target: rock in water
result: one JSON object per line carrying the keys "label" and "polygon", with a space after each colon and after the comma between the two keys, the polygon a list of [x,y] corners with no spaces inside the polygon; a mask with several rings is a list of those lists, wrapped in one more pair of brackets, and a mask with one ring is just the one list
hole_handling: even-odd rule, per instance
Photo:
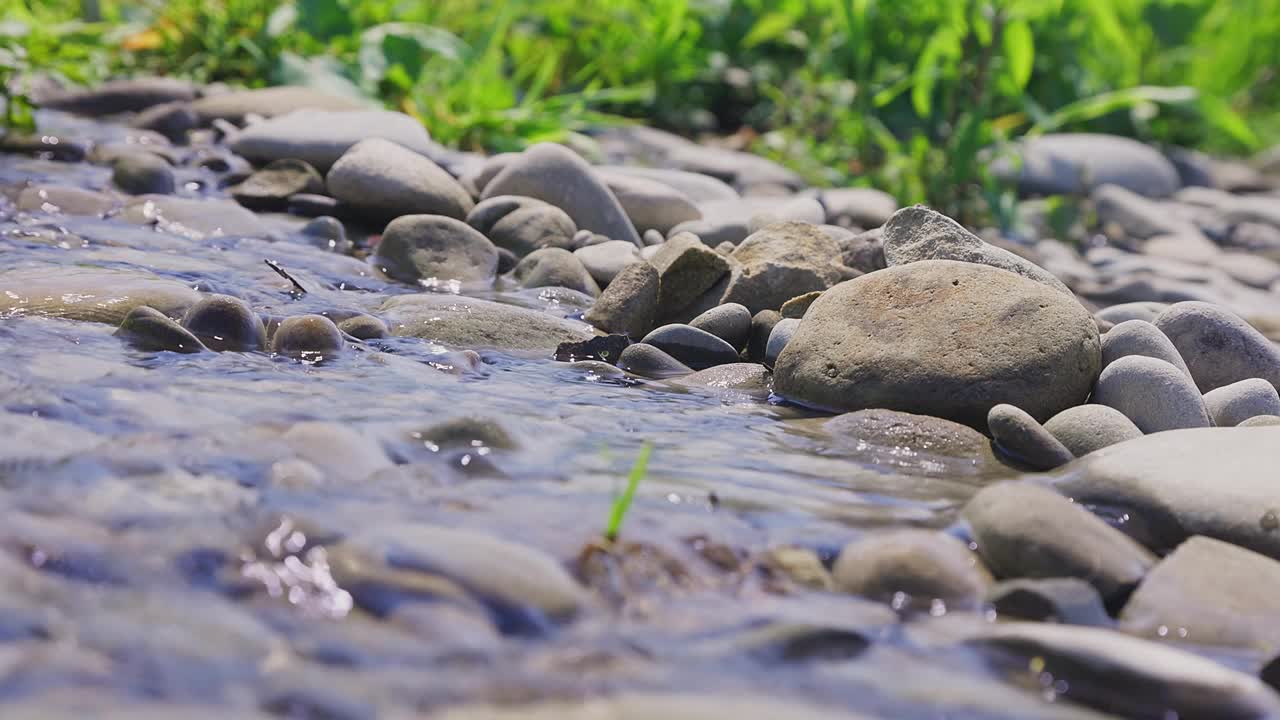
{"label": "rock in water", "polygon": [[326,177],[326,184],[331,195],[376,220],[385,221],[407,214],[424,214],[441,215],[461,220],[466,218],[474,203],[463,187],[449,174],[429,159],[393,142],[376,137],[355,144],[333,164]]}
{"label": "rock in water", "polygon": [[600,233],[612,239],[623,240],[642,246],[640,239],[618,200],[584,160],[567,148],[551,143],[540,143],[531,147],[515,158],[485,186],[481,199],[502,195],[518,195],[536,198],[561,208],[573,219],[578,228]]}
{"label": "rock in water", "polygon": [[395,280],[412,283],[457,281],[470,284],[487,285],[492,283],[496,273],[498,261],[497,250],[488,239],[461,221],[438,215],[408,215],[397,218],[387,225],[373,259],[373,263]]}
{"label": "rock in water", "polygon": [[1100,344],[1094,319],[1071,296],[1015,274],[984,265],[946,260],[923,260],[858,277],[830,289],[812,305],[775,366],[775,392],[799,404],[835,411],[886,408],[957,420],[976,427],[984,427],[989,409],[1000,402],[1018,406],[1040,421],[1086,400],[1100,367]]}
{"label": "rock in water", "polygon": [[883,602],[896,601],[895,595],[902,593],[915,603],[928,609],[932,600],[942,601],[949,608],[974,608],[980,604],[992,580],[989,572],[963,542],[939,532],[911,529],[870,534],[849,544],[842,549],[833,569],[834,580],[840,589]]}
{"label": "rock in water", "polygon": [[161,195],[171,195],[175,192],[176,182],[172,167],[163,158],[148,152],[137,152],[124,155],[114,162],[112,178],[115,185],[125,192],[134,195],[156,194]]}
{"label": "rock in water", "polygon": [[477,204],[467,216],[467,223],[488,237],[496,246],[509,250],[519,258],[541,248],[552,247],[572,249],[577,228],[572,219],[561,209],[537,199],[517,196],[495,196],[484,200]]}
{"label": "rock in water", "polygon": [[132,310],[140,306],[148,306],[168,316],[178,316],[201,298],[200,294],[183,283],[140,271],[126,271],[86,267],[58,267],[23,268],[0,272],[0,315],[11,318],[27,315],[106,323],[118,326]]}
{"label": "rock in water", "polygon": [[525,288],[549,287],[565,287],[596,298],[601,292],[597,283],[576,255],[562,248],[549,247],[536,250],[523,258],[513,269],[513,277]]}
{"label": "rock in water", "polygon": [[210,349],[217,351],[260,351],[265,343],[266,332],[261,319],[246,302],[236,297],[214,294],[203,298],[189,309],[182,319],[182,325]]}
{"label": "rock in water", "polygon": [[319,355],[331,355],[341,350],[345,344],[340,330],[329,318],[319,315],[304,315],[287,318],[283,321],[272,337],[271,350],[276,353],[295,356],[312,357]]}
{"label": "rock in water", "polygon": [[304,161],[295,159],[284,159],[271,162],[265,167],[253,173],[250,177],[228,189],[235,200],[245,207],[260,211],[284,209],[288,205],[290,197],[299,193],[319,194],[324,192],[324,180],[314,167]]}
{"label": "rock in water", "polygon": [[605,331],[625,334],[634,339],[640,339],[653,328],[656,319],[659,291],[659,280],[658,271],[645,261],[629,265],[620,272],[602,293],[584,317],[586,321]]}
{"label": "rock in water", "polygon": [[1017,459],[1037,470],[1049,470],[1070,462],[1074,457],[1071,451],[1026,412],[1012,405],[1002,404],[993,407],[988,415],[988,429],[999,447]]}
{"label": "rock in water", "polygon": [[393,297],[385,302],[380,311],[393,335],[417,337],[463,348],[492,348],[504,350],[543,351],[550,352],[562,343],[588,340],[595,335],[590,326],[532,310],[489,301],[455,296],[422,293]]}
{"label": "rock in water", "polygon": [[184,353],[196,353],[207,349],[192,333],[173,320],[153,308],[146,306],[138,306],[129,312],[114,335],[124,338],[137,348],[147,351],[170,351]]}
{"label": "rock in water", "polygon": [[987,243],[947,216],[921,205],[917,205],[897,211],[883,229],[882,238],[884,255],[889,266],[900,266],[924,260],[951,260],[985,265],[1013,272],[1069,295],[1071,291],[1048,271],[1006,250]]}
{"label": "rock in water", "polygon": [[644,337],[643,342],[658,348],[696,371],[719,365],[738,362],[738,351],[722,339],[705,331],[683,324],[669,324],[655,329]]}

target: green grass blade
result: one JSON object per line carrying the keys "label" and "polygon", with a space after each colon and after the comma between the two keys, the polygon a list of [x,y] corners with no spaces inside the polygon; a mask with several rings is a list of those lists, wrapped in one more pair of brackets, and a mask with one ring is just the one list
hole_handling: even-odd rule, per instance
{"label": "green grass blade", "polygon": [[635,496],[636,491],[641,480],[646,476],[648,464],[652,450],[652,444],[645,442],[629,474],[627,485],[622,494],[613,503],[605,535],[606,539],[611,542],[616,541],[622,524]]}

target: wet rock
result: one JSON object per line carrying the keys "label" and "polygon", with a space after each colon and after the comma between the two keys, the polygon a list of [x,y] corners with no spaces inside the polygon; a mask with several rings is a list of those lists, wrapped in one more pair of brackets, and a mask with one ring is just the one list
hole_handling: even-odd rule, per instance
{"label": "wet rock", "polygon": [[265,238],[271,236],[271,232],[255,214],[230,200],[201,200],[155,195],[141,195],[126,204],[119,217],[125,221],[143,225],[153,225],[164,231],[197,239],[209,236],[237,236]]}
{"label": "wet rock", "polygon": [[205,296],[189,308],[182,319],[181,324],[209,348],[216,351],[256,351],[264,348],[266,332],[262,321],[246,302],[238,298],[226,295],[213,294]]}
{"label": "wet rock", "polygon": [[883,228],[882,241],[888,267],[901,266],[925,260],[952,260],[984,265],[1012,272],[1069,295],[1071,291],[1048,271],[1008,251],[985,242],[965,229],[949,217],[923,206],[918,205],[899,210]]}
{"label": "wet rock", "polygon": [[601,294],[584,317],[586,321],[607,332],[621,333],[635,339],[642,337],[652,329],[656,320],[659,291],[659,280],[658,271],[645,261],[629,265],[621,271]]}
{"label": "wet rock", "polygon": [[630,345],[622,352],[617,364],[622,369],[640,376],[655,379],[661,379],[691,374],[695,371],[656,346],[641,342]]}
{"label": "wet rock", "polygon": [[476,205],[467,216],[467,223],[490,238],[497,246],[508,249],[519,257],[545,247],[558,247],[568,249],[575,247],[574,237],[578,230],[572,219],[562,209],[533,198],[503,195],[486,198]]}
{"label": "wet rock", "polygon": [[143,77],[107,81],[90,88],[76,88],[35,95],[34,100],[38,106],[88,116],[100,116],[142,111],[157,105],[178,101],[186,102],[196,99],[196,89],[191,83],[177,79],[157,77]]}
{"label": "wet rock", "polygon": [[738,694],[700,695],[622,693],[603,698],[567,701],[545,701],[516,707],[497,705],[462,706],[445,711],[435,720],[600,720],[604,718],[624,718],[629,719],[665,718],[669,720],[716,720],[727,716],[739,720],[771,720],[784,717],[790,720],[868,720],[865,716],[844,710],[832,709],[806,703],[783,700],[770,696],[754,696]]}
{"label": "wet rock", "polygon": [[1111,627],[1113,623],[1104,606],[1098,591],[1086,581],[1076,578],[1046,578],[1010,580],[997,583],[989,590],[986,600],[1002,619],[1015,619],[1103,627]]}
{"label": "wet rock", "polygon": [[773,330],[782,318],[780,313],[776,310],[762,310],[754,315],[752,319],[747,351],[747,357],[754,362],[762,362],[766,354],[768,342]]}
{"label": "wet rock", "polygon": [[145,351],[170,351],[184,353],[194,353],[206,350],[203,344],[189,331],[167,316],[153,308],[144,305],[133,308],[125,317],[115,335],[129,341],[133,346]]}
{"label": "wet rock", "polygon": [[304,109],[342,111],[368,109],[365,104],[349,98],[320,92],[306,87],[290,86],[278,86],[260,89],[233,91],[205,96],[194,101],[191,106],[199,118],[202,125],[208,125],[219,119],[241,124],[249,114],[270,118]]}
{"label": "wet rock", "polygon": [[991,407],[1002,402],[1019,406],[1039,421],[1084,401],[1097,375],[1101,358],[1097,330],[1091,316],[1071,297],[1034,281],[984,265],[943,260],[923,260],[865,275],[829,290],[813,304],[775,366],[775,390],[783,397],[805,405],[838,411],[877,407],[921,413],[982,426]]}
{"label": "wet rock", "polygon": [[1000,158],[991,166],[997,176],[1016,179],[1021,194],[1043,195],[1076,194],[1107,184],[1113,184],[1149,197],[1168,197],[1181,187],[1176,168],[1156,150],[1135,140],[1119,136],[1078,133],[1045,134],[1022,142],[1019,147],[1020,163]]}
{"label": "wet rock", "polygon": [[463,297],[427,294],[396,296],[386,300],[380,311],[393,335],[418,337],[462,348],[488,348],[552,352],[560,343],[585,340],[595,336],[590,326],[532,310],[499,303]]}
{"label": "wet rock", "polygon": [[69,138],[60,137],[50,134],[31,134],[8,131],[0,135],[0,153],[26,154],[61,162],[82,162],[89,153],[89,146],[85,143],[77,142]]}
{"label": "wet rock", "polygon": [[1171,306],[1155,319],[1155,324],[1172,342],[1185,362],[1202,393],[1246,379],[1261,378],[1280,389],[1280,348],[1238,316],[1223,308],[1203,302],[1180,302]]}
{"label": "wet rock", "polygon": [[303,160],[284,159],[272,162],[243,181],[226,189],[236,201],[248,208],[261,211],[282,209],[288,206],[290,197],[298,193],[319,194],[324,193],[324,180],[314,168]]}
{"label": "wet rock", "polygon": [[321,247],[339,252],[349,249],[350,243],[347,239],[345,226],[335,217],[322,215],[311,220],[299,230],[299,234],[318,241],[316,244]]}
{"label": "wet rock", "polygon": [[993,406],[987,417],[988,428],[994,440],[1003,451],[1035,470],[1050,470],[1070,462],[1075,457],[1069,449],[1032,417],[1017,407],[1006,404]]}
{"label": "wet rock", "polygon": [[472,198],[453,177],[429,159],[393,142],[376,137],[356,143],[333,164],[326,176],[326,184],[331,195],[375,220],[383,221],[410,214],[429,214],[464,219],[473,208]]}
{"label": "wet rock", "polygon": [[1073,577],[1088,581],[1109,601],[1121,598],[1139,582],[1156,560],[1151,553],[1097,516],[1050,489],[1024,482],[1005,482],[986,487],[977,493],[963,509],[962,516],[969,523],[980,554],[995,575],[1001,578],[1040,578]]}
{"label": "wet rock", "polygon": [[1169,307],[1168,303],[1152,302],[1134,302],[1115,305],[1105,308],[1096,313],[1096,317],[1116,325],[1131,320],[1140,320],[1152,323],[1159,314]]}
{"label": "wet rock", "polygon": [[1204,402],[1215,425],[1222,427],[1236,426],[1253,417],[1271,415],[1280,415],[1280,395],[1272,384],[1259,378],[1253,378],[1223,386],[1204,394]]}
{"label": "wet rock", "polygon": [[1231,718],[1238,720],[1269,717],[1280,712],[1280,698],[1257,679],[1191,653],[1105,629],[1044,623],[1001,623],[987,626],[969,644],[993,652],[992,660],[1024,672],[1034,658],[1035,674],[1063,681],[1066,691],[1060,696],[1076,704],[1127,717]]}
{"label": "wet rock", "polygon": [[1090,404],[1069,408],[1052,417],[1045,423],[1044,428],[1066,447],[1078,458],[1106,447],[1142,436],[1142,432],[1129,418],[1119,411],[1106,405]]}
{"label": "wet rock", "polygon": [[387,225],[373,257],[373,263],[391,277],[402,282],[425,283],[453,281],[487,286],[493,282],[497,268],[497,250],[489,240],[466,224],[453,218],[437,215],[408,215],[397,218]]}
{"label": "wet rock", "polygon": [[275,353],[313,358],[332,355],[340,351],[345,346],[340,329],[329,318],[319,315],[303,315],[287,318],[282,322],[271,338],[271,351]]}
{"label": "wet rock", "polygon": [[609,241],[580,248],[572,252],[578,258],[600,287],[606,287],[626,266],[643,261],[635,245],[625,241]]}
{"label": "wet rock", "polygon": [[1237,427],[1251,427],[1274,426],[1280,426],[1280,415],[1259,415],[1248,419],[1240,423]]}
{"label": "wet rock", "polygon": [[675,380],[676,384],[717,389],[764,393],[768,393],[771,374],[765,366],[754,363],[733,362],[702,370]]}
{"label": "wet rock", "polygon": [[617,198],[580,157],[565,147],[549,143],[541,143],[533,146],[507,164],[505,168],[485,186],[481,199],[504,195],[519,195],[537,198],[560,208],[572,219],[578,228],[600,233],[614,239],[625,240],[641,246],[640,239]]}
{"label": "wet rock", "polygon": [[848,267],[866,273],[870,273],[887,267],[883,244],[883,229],[877,228],[837,241],[841,249],[841,256],[843,264]]}
{"label": "wet rock", "polygon": [[427,132],[420,122],[403,113],[381,110],[349,110],[345,111],[297,110],[252,124],[239,133],[231,144],[231,150],[255,163],[269,163],[276,160],[295,159],[303,161],[324,173],[353,146],[365,139],[378,138],[408,149],[419,155],[430,157],[435,149]]}
{"label": "wet rock", "polygon": [[504,247],[498,247],[498,274],[503,275],[512,271],[521,260],[513,252]]}
{"label": "wet rock", "polygon": [[22,189],[14,203],[18,210],[29,212],[35,211],[73,215],[104,216],[118,205],[117,201],[109,195],[70,186],[44,185],[31,185]]}
{"label": "wet rock", "polygon": [[461,416],[412,433],[413,440],[427,442],[438,449],[487,447],[500,450],[512,450],[518,448],[519,444],[503,425],[493,419],[479,416]]}
{"label": "wet rock", "polygon": [[172,167],[164,160],[150,153],[138,152],[121,157],[114,163],[112,178],[113,183],[124,192],[135,195],[155,194],[162,195],[174,194],[176,183]]}
{"label": "wet rock", "polygon": [[188,132],[196,128],[199,123],[199,118],[186,101],[179,101],[153,106],[138,114],[130,123],[131,127],[157,132],[175,144],[186,144]]}
{"label": "wet rock", "polygon": [[876,228],[886,223],[899,207],[897,200],[892,196],[882,191],[870,188],[841,188],[822,191],[819,195],[819,200],[825,209],[826,223],[843,227]]}
{"label": "wet rock", "polygon": [[386,324],[380,319],[368,314],[361,314],[342,320],[336,324],[339,330],[355,338],[362,340],[378,339],[385,337],[389,334]]}
{"label": "wet rock", "polygon": [[689,322],[690,326],[711,334],[723,340],[740,352],[746,347],[751,329],[752,315],[746,307],[736,303],[729,303],[715,307],[700,314]]}
{"label": "wet rock", "polygon": [[890,468],[908,475],[935,476],[968,475],[996,470],[1002,467],[991,453],[989,440],[972,428],[944,419],[874,408],[839,415],[824,422],[823,429],[837,446],[844,449],[853,449],[870,464]]}
{"label": "wet rock", "polygon": [[770,333],[764,352],[764,364],[770,367],[774,367],[780,354],[790,342],[800,324],[801,320],[792,318],[783,318],[777,322]]}
{"label": "wet rock", "polygon": [[555,353],[555,360],[562,362],[572,362],[591,359],[603,361],[610,364],[616,363],[624,350],[631,344],[627,336],[619,334],[612,334],[578,342],[563,343],[558,346]]}
{"label": "wet rock", "polygon": [[639,177],[612,174],[601,171],[600,176],[617,199],[636,230],[640,232],[652,229],[665,234],[673,227],[681,223],[701,219],[701,213],[689,199],[678,191],[657,181]]}
{"label": "wet rock", "polygon": [[551,247],[537,250],[524,257],[513,270],[513,278],[524,287],[565,287],[596,297],[600,295],[600,288],[580,260],[570,251],[560,248]]}
{"label": "wet rock", "polygon": [[1280,562],[1231,544],[1205,537],[1192,537],[1180,545],[1152,569],[1126,604],[1119,618],[1121,629],[1136,635],[1192,643],[1203,646],[1248,648],[1266,654],[1280,652],[1280,626],[1273,622],[1275,614],[1275,598],[1280,591]]}
{"label": "wet rock", "polygon": [[668,324],[653,330],[644,337],[642,342],[658,348],[694,370],[700,370],[719,365],[738,362],[738,352],[726,341],[708,332],[684,324]]}
{"label": "wet rock", "polygon": [[1211,422],[1203,400],[1196,388],[1182,371],[1162,360],[1145,356],[1131,355],[1120,358],[1104,368],[1094,389],[1093,402],[1111,407],[1126,415],[1144,434],[1183,428],[1209,427]]}
{"label": "wet rock", "polygon": [[1115,325],[1101,337],[1102,363],[1104,368],[1121,357],[1138,356],[1155,358],[1166,362],[1182,371],[1190,379],[1191,374],[1181,356],[1167,336],[1151,323],[1143,320],[1126,320]]}
{"label": "wet rock", "polygon": [[940,601],[949,609],[975,608],[980,605],[992,581],[988,571],[964,543],[940,532],[913,529],[873,533],[850,543],[842,549],[833,569],[833,577],[838,589],[878,601],[893,603],[896,608],[904,607],[904,601],[919,609],[929,609],[931,601]]}
{"label": "wet rock", "polygon": [[778,309],[791,298],[813,291],[824,290],[843,280],[840,262],[841,254],[838,245],[815,225],[790,222],[771,225],[747,237],[734,251],[731,257],[741,266],[741,271],[734,273],[724,294],[723,302],[738,302],[754,313],[766,309]]}
{"label": "wet rock", "polygon": [[1193,534],[1222,539],[1280,560],[1280,506],[1275,493],[1275,444],[1280,438],[1280,429],[1273,427],[1181,429],[1147,436],[1099,450],[1076,463],[1074,472],[1059,479],[1058,489],[1078,502],[1131,514],[1133,532],[1141,532],[1143,543],[1158,550],[1174,547]]}
{"label": "wet rock", "polygon": [[704,244],[695,236],[685,232],[674,236],[659,247],[649,261],[659,272],[659,294],[658,317],[667,317],[675,314],[686,308],[717,283],[729,270],[729,262]]}
{"label": "wet rock", "polygon": [[22,268],[0,272],[0,313],[7,317],[20,317],[26,315],[105,323],[118,326],[135,307],[148,306],[167,316],[179,316],[202,296],[186,284],[144,272],[85,267],[57,267]]}

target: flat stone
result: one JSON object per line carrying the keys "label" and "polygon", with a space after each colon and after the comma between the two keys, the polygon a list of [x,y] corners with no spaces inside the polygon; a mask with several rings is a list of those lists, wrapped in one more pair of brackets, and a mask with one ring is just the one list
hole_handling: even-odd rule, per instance
{"label": "flat stone", "polygon": [[775,391],[783,397],[805,405],[837,411],[879,407],[942,417],[984,427],[989,409],[998,403],[1014,404],[1039,421],[1085,401],[1100,366],[1100,349],[1093,317],[1070,296],[1034,281],[986,265],[944,260],[922,260],[865,275],[827,290],[811,307],[775,366]]}
{"label": "flat stone", "polygon": [[324,190],[324,179],[315,168],[301,160],[283,159],[272,162],[243,181],[226,189],[243,206],[259,211],[284,209],[289,205],[291,196],[301,193],[310,194],[322,194]]}
{"label": "flat stone", "polygon": [[612,240],[580,248],[572,252],[601,287],[605,287],[627,266],[636,263],[644,262],[634,244],[620,240]]}
{"label": "flat stone", "polygon": [[885,258],[889,267],[901,266],[924,260],[952,260],[984,265],[1012,272],[1069,295],[1071,291],[1048,271],[1008,251],[985,242],[948,217],[924,206],[918,205],[898,210],[884,227],[882,237]]}
{"label": "flat stone", "polygon": [[1222,427],[1237,426],[1249,419],[1257,416],[1280,415],[1280,396],[1275,387],[1265,380],[1253,378],[1223,386],[1204,394],[1204,402],[1215,425]]}
{"label": "flat stone", "polygon": [[467,223],[488,237],[498,247],[507,249],[519,257],[542,248],[553,247],[572,249],[577,246],[573,238],[578,230],[572,219],[561,209],[537,199],[517,196],[493,196],[479,202],[467,216]]}
{"label": "flat stone", "polygon": [[584,317],[586,321],[607,332],[621,333],[638,340],[649,332],[656,322],[659,291],[659,272],[646,261],[629,265],[620,272],[600,295]]}
{"label": "flat stone", "polygon": [[949,609],[966,609],[979,607],[992,581],[989,572],[964,543],[948,535],[934,531],[909,529],[872,533],[850,543],[842,549],[833,569],[834,580],[840,590],[900,606],[904,603],[897,597],[900,592],[915,606],[929,609],[932,601],[940,601]]}
{"label": "flat stone", "polygon": [[1025,482],[1004,482],[982,488],[964,507],[962,516],[970,526],[980,554],[994,574],[1001,578],[1041,578],[1074,577],[1090,582],[1107,601],[1121,598],[1139,582],[1156,560],[1151,553],[1097,516],[1050,489]]}
{"label": "flat stone", "polygon": [[777,322],[770,333],[764,352],[764,363],[770,368],[774,367],[779,356],[790,342],[800,325],[801,320],[793,318],[783,318]]}
{"label": "flat stone", "polygon": [[674,382],[680,385],[710,388],[720,390],[730,390],[760,393],[767,393],[769,389],[771,374],[765,366],[755,363],[734,362],[709,368],[678,378]]}
{"label": "flat stone", "polygon": [[207,350],[197,337],[177,322],[155,309],[147,306],[139,306],[134,308],[127,314],[114,334],[130,342],[134,347],[146,351],[169,351],[183,353],[194,353]]}
{"label": "flat stone", "polygon": [[1016,459],[1036,470],[1050,470],[1070,462],[1075,457],[1070,450],[1027,413],[1012,405],[1000,404],[990,410],[987,420],[989,432],[1001,449]]}
{"label": "flat stone", "polygon": [[1136,355],[1118,358],[1102,370],[1094,390],[1093,402],[1111,407],[1126,415],[1144,434],[1184,428],[1208,427],[1212,424],[1203,400],[1195,386],[1181,370],[1160,359]]}
{"label": "flat stone", "polygon": [[959,477],[986,474],[1003,468],[993,456],[988,439],[970,427],[939,418],[881,409],[870,409],[838,415],[824,422],[823,429],[840,449],[853,450],[870,465],[888,468],[906,475],[930,477]]}
{"label": "flat stone", "polygon": [[1107,184],[1096,187],[1091,196],[1100,224],[1111,224],[1122,229],[1127,237],[1143,240],[1163,235],[1201,235],[1195,225],[1188,221],[1171,214],[1159,203],[1118,185]]}
{"label": "flat stone", "polygon": [[655,329],[646,335],[642,341],[663,351],[694,370],[700,370],[715,366],[738,362],[738,351],[723,339],[702,330],[684,324],[669,324]]}
{"label": "flat stone", "polygon": [[1099,450],[1073,464],[1073,471],[1058,478],[1058,489],[1078,502],[1106,508],[1108,513],[1129,513],[1134,521],[1128,525],[1134,533],[1141,533],[1143,543],[1158,550],[1172,548],[1193,534],[1214,537],[1280,559],[1280,500],[1276,494],[1275,448],[1280,439],[1280,428],[1272,427],[1181,429],[1150,435]]}
{"label": "flat stone", "polygon": [[673,169],[622,165],[597,167],[597,171],[606,179],[617,176],[642,178],[658,182],[671,188],[696,203],[723,200],[736,200],[740,197],[733,188],[723,181],[705,174]]}
{"label": "flat stone", "polygon": [[1118,304],[1102,309],[1095,314],[1098,318],[1117,325],[1129,320],[1141,320],[1152,323],[1159,314],[1169,307],[1169,303],[1143,301]]}
{"label": "flat stone", "polygon": [[7,317],[36,316],[105,323],[118,327],[130,312],[139,306],[148,306],[169,317],[178,317],[202,296],[187,284],[138,270],[129,271],[90,267],[56,266],[14,269],[0,272],[0,315]]}
{"label": "flat stone", "polygon": [[689,322],[690,326],[709,333],[723,340],[739,351],[746,348],[751,328],[752,315],[746,307],[736,303],[729,303],[715,307],[700,314]]}
{"label": "flat stone", "polygon": [[488,286],[492,284],[497,270],[497,250],[489,240],[466,224],[453,218],[436,215],[406,215],[396,219],[387,225],[371,261],[390,277],[403,282],[436,284],[449,281]]}
{"label": "flat stone", "polygon": [[196,87],[187,81],[162,77],[143,77],[105,81],[90,88],[75,88],[35,94],[35,103],[40,107],[89,116],[100,116],[142,111],[152,106],[175,101],[190,101],[196,99]]}
{"label": "flat stone", "polygon": [[1044,424],[1044,428],[1057,439],[1078,458],[1106,447],[1142,436],[1142,432],[1129,418],[1119,411],[1106,405],[1090,404],[1066,409],[1051,418]]}
{"label": "flat stone", "polygon": [[617,364],[622,369],[640,376],[655,379],[661,379],[692,374],[694,370],[662,350],[652,345],[642,342],[630,345],[622,353]]}
{"label": "flat stone", "polygon": [[366,139],[375,138],[389,141],[423,156],[431,157],[435,148],[426,129],[417,120],[403,113],[381,110],[358,110],[332,111],[304,109],[278,115],[250,125],[237,135],[230,146],[234,152],[256,163],[269,163],[276,160],[295,159],[304,161],[322,173],[327,173],[334,163],[353,146]]}
{"label": "flat stone", "polygon": [[431,716],[432,720],[646,720],[652,718],[664,718],[670,720],[718,720],[731,716],[737,720],[772,720],[785,717],[791,720],[869,720],[866,716],[846,710],[781,699],[767,695],[756,696],[733,693],[704,695],[650,694],[630,692],[599,698],[523,703],[518,707],[495,705],[461,706]]}
{"label": "flat stone", "polygon": [[205,96],[192,102],[191,108],[198,116],[202,125],[210,125],[215,119],[241,124],[247,115],[256,115],[269,118],[305,109],[335,111],[363,110],[368,109],[368,105],[343,96],[333,95],[298,86],[278,86],[260,89],[234,91]]}
{"label": "flat stone", "polygon": [[682,311],[711,288],[729,272],[729,261],[706,246],[694,234],[682,233],[674,236],[661,245],[649,260],[659,273],[659,296],[658,317],[667,317]]}
{"label": "flat stone", "polygon": [[1280,415],[1259,415],[1248,419],[1240,423],[1237,427],[1251,427],[1274,426],[1280,426]]}
{"label": "flat stone", "polygon": [[578,228],[600,233],[612,239],[625,240],[642,247],[640,239],[617,198],[584,160],[567,148],[551,143],[540,143],[530,147],[518,157],[513,159],[485,186],[481,198],[486,199],[500,195],[519,195],[537,198],[560,208],[572,219]]}
{"label": "flat stone", "polygon": [[871,188],[839,188],[821,191],[818,198],[826,211],[826,223],[845,227],[876,228],[886,223],[899,207],[898,201],[891,194]]}
{"label": "flat stone", "polygon": [[175,144],[187,144],[187,133],[199,126],[199,118],[186,101],[173,101],[150,107],[136,115],[129,123],[131,127],[157,132]]}
{"label": "flat stone", "polygon": [[423,293],[392,297],[383,304],[380,311],[392,335],[417,337],[461,348],[493,348],[503,350],[543,351],[550,353],[561,343],[587,340],[595,334],[588,325],[520,307],[470,298]]}
{"label": "flat stone", "polygon": [[997,613],[1001,619],[1013,619],[1103,627],[1111,627],[1113,623],[1098,592],[1089,582],[1076,578],[1046,578],[1042,579],[1022,579],[997,582],[988,592],[986,601]]}
{"label": "flat stone", "polygon": [[388,140],[373,138],[358,142],[333,163],[326,176],[326,184],[330,194],[373,220],[386,221],[403,215],[416,214],[440,215],[463,220],[473,208],[472,198],[453,177],[429,159]]}
{"label": "flat stone", "polygon": [[1155,324],[1173,343],[1184,360],[1201,392],[1206,392],[1244,379],[1261,378],[1280,389],[1280,348],[1241,318],[1226,309],[1203,302],[1181,302],[1171,306],[1155,319]]}
{"label": "flat stone", "polygon": [[141,195],[126,203],[119,216],[122,220],[142,225],[153,225],[164,231],[197,239],[209,236],[236,236],[266,238],[273,234],[258,216],[230,200],[200,200],[158,195]]}
{"label": "flat stone", "polygon": [[599,296],[601,291],[596,282],[581,261],[571,252],[562,248],[551,247],[537,250],[524,257],[514,268],[513,277],[525,288],[544,287],[563,287],[578,291],[594,297]]}
{"label": "flat stone", "polygon": [[1044,195],[1075,194],[1088,191],[1105,184],[1113,184],[1149,197],[1168,197],[1181,186],[1177,170],[1159,151],[1130,138],[1110,135],[1079,133],[1044,134],[1022,141],[1019,146],[1020,161],[1010,161],[1002,157],[992,164],[992,171],[998,176],[1016,180],[1021,194]]}
{"label": "flat stone", "polygon": [[40,184],[26,187],[21,190],[15,203],[19,210],[30,212],[60,213],[70,215],[104,216],[118,206],[119,202],[110,195],[71,186]]}
{"label": "flat stone", "polygon": [[736,246],[755,231],[775,222],[804,222],[818,225],[825,221],[825,210],[812,198],[782,198],[754,197],[740,199],[703,202],[697,205],[703,219],[685,222],[675,226],[670,231],[672,235],[682,232],[688,232],[698,236],[711,247],[726,242]]}

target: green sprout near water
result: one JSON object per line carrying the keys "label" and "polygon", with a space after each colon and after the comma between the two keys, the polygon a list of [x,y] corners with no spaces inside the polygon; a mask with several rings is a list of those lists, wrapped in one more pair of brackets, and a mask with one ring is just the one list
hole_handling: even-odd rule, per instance
{"label": "green sprout near water", "polygon": [[606,541],[613,542],[617,540],[621,526],[633,502],[638,486],[647,473],[648,464],[652,450],[652,445],[646,441],[642,447],[638,456],[630,471],[626,487],[622,493],[614,500],[605,534]]}

